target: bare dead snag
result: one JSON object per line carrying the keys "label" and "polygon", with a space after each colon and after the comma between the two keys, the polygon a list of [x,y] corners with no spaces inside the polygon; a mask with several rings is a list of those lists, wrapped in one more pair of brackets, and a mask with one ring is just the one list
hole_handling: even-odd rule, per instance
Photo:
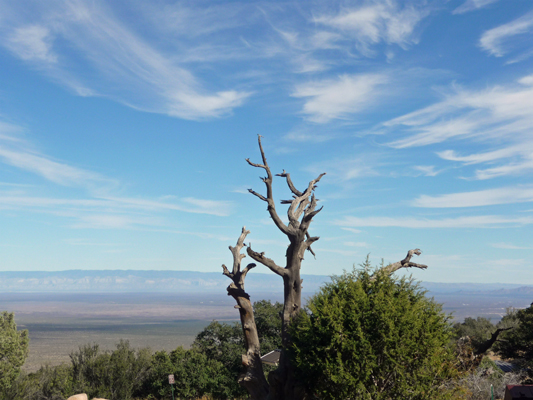
{"label": "bare dead snag", "polygon": [[254,400],[265,400],[269,392],[268,385],[263,370],[260,351],[260,344],[251,301],[249,296],[246,292],[244,286],[244,281],[247,274],[257,264],[251,263],[241,270],[241,261],[246,255],[241,253],[242,248],[246,246],[243,241],[250,232],[243,227],[235,247],[228,246],[233,256],[233,267],[231,273],[225,265],[222,265],[224,275],[228,276],[233,282],[227,287],[228,295],[232,296],[237,302],[236,308],[239,310],[240,318],[245,340],[246,354],[242,354],[242,363],[244,367],[244,371],[239,377],[239,384],[246,388]]}
{"label": "bare dead snag", "polygon": [[296,400],[304,397],[305,393],[294,377],[294,370],[290,363],[285,350],[291,342],[288,328],[293,318],[297,316],[301,309],[301,285],[300,270],[306,249],[314,256],[316,255],[310,246],[320,238],[309,235],[308,230],[312,220],[323,208],[317,208],[318,199],[313,195],[317,184],[326,173],[321,174],[315,179],[311,180],[304,191],[297,190],[286,170],[276,176],[284,177],[293,196],[292,200],[282,200],[281,204],[289,205],[287,212],[288,224],[284,223],[277,212],[273,195],[273,177],[265,155],[259,134],[258,141],[262,163],[254,163],[247,159],[248,164],[254,167],[264,169],[266,176],[261,178],[266,187],[266,195],[261,194],[249,188],[250,193],[267,203],[267,210],[274,223],[282,233],[288,237],[289,243],[286,253],[286,266],[282,267],[276,264],[272,259],[265,257],[264,253],[253,251],[249,245],[246,253],[254,260],[264,265],[283,279],[284,289],[284,307],[282,315],[282,349],[278,369],[269,375],[270,390],[269,399],[277,399]]}

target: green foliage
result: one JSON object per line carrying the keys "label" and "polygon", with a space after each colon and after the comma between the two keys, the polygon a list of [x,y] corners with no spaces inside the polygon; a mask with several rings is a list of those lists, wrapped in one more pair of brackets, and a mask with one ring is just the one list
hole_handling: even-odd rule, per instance
{"label": "green foliage", "polygon": [[[246,392],[237,382],[242,369],[242,355],[245,351],[242,329],[240,322],[230,324],[213,321],[197,335],[192,347],[205,355],[210,359],[220,362],[225,368],[225,375],[229,394],[233,397],[245,396]],[[281,319],[280,315],[284,305],[278,302],[272,303],[268,300],[261,300],[253,304],[256,324],[260,341],[262,354],[281,348]],[[272,369],[267,367],[265,371]]]}
{"label": "green foliage", "polygon": [[501,323],[502,327],[509,326],[515,326],[515,328],[502,334],[502,341],[498,342],[496,349],[503,358],[510,358],[518,360],[533,368],[533,302],[529,307],[521,310],[508,310],[507,315],[503,317]]}
{"label": "green foliage", "polygon": [[300,379],[321,399],[438,399],[451,398],[453,392],[445,389],[445,383],[455,375],[453,350],[448,347],[452,333],[448,318],[434,301],[425,297],[424,292],[411,280],[393,278],[381,273],[370,275],[368,259],[362,271],[354,271],[332,279],[331,283],[325,285],[308,303],[308,313],[302,313],[291,329],[292,345],[290,353]]}
{"label": "green foliage", "polygon": [[71,366],[63,364],[55,367],[43,366],[35,374],[31,374],[32,379],[35,383],[35,387],[40,388],[40,396],[34,396],[34,398],[45,398],[51,400],[61,399],[70,397],[73,392],[73,378]]}
{"label": "green foliage", "polygon": [[0,393],[5,392],[16,379],[20,372],[20,370],[25,361],[28,354],[29,337],[27,330],[17,331],[17,327],[14,318],[14,314],[5,311],[0,314]]}
{"label": "green foliage", "polygon": [[71,396],[73,392],[72,367],[68,365],[62,364],[62,365],[51,367],[47,365],[40,368],[37,372],[28,374],[22,372],[9,389],[3,392],[2,400],[63,400]]}
{"label": "green foliage", "polygon": [[238,384],[238,378],[242,369],[241,356],[244,352],[244,340],[240,323],[234,323],[230,324],[213,321],[202,331],[197,336],[193,344],[192,348],[198,352],[205,355],[208,359],[216,361],[222,364],[224,368],[224,374],[227,378],[227,384],[229,392],[234,396],[241,396],[245,394],[245,390]]}
{"label": "green foliage", "polygon": [[72,366],[73,386],[74,392],[82,392],[87,393],[88,397],[102,397],[112,400],[129,400],[139,391],[151,367],[151,354],[149,349],[134,350],[130,346],[128,341],[121,340],[117,345],[116,350],[102,352],[97,344],[83,346],[76,352],[70,354]]}
{"label": "green foliage", "polygon": [[273,303],[269,300],[263,300],[255,302],[253,305],[255,320],[260,341],[262,354],[266,354],[271,351],[281,348],[281,314],[283,310],[283,304],[278,302]]}
{"label": "green foliage", "polygon": [[477,319],[466,317],[463,323],[456,322],[453,326],[453,330],[454,338],[457,339],[467,336],[470,338],[474,351],[484,342],[490,338],[492,334],[496,329],[489,319],[482,317],[477,317]]}
{"label": "green foliage", "polygon": [[227,373],[223,364],[210,358],[196,349],[186,350],[180,347],[169,353],[162,351],[156,352],[153,357],[153,366],[142,393],[146,396],[150,395],[156,398],[167,399],[171,397],[171,387],[168,382],[168,374],[175,374],[174,397],[181,399],[199,398],[206,395],[218,399],[235,398],[232,385],[232,378]]}

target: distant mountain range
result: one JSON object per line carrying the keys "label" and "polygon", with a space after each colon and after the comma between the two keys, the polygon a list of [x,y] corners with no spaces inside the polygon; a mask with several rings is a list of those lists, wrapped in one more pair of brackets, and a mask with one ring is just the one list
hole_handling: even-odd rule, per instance
{"label": "distant mountain range", "polygon": [[[169,292],[192,293],[196,292],[217,293],[222,293],[230,282],[222,273],[210,272],[180,271],[124,270],[68,270],[64,271],[16,271],[0,272],[0,292]],[[504,295],[509,294],[529,296],[533,296],[533,285],[506,284],[458,283],[446,283],[425,282],[421,284],[432,294],[446,294],[457,293],[474,295],[479,294]],[[246,278],[246,289],[252,293],[282,293],[281,278],[273,274],[256,273],[252,271]],[[317,291],[321,285],[330,281],[330,277],[323,275],[302,275],[304,292],[311,294]]]}
{"label": "distant mountain range", "polygon": [[[218,293],[223,293],[231,281],[221,273],[211,272],[179,271],[125,270],[67,270],[65,271],[18,271],[0,272],[0,292],[174,292],[191,293],[195,292]],[[274,274],[264,274],[251,272],[246,277],[246,289],[252,292],[282,292],[281,278]],[[303,286],[308,293],[314,293],[325,282],[331,279],[327,276],[303,275]]]}

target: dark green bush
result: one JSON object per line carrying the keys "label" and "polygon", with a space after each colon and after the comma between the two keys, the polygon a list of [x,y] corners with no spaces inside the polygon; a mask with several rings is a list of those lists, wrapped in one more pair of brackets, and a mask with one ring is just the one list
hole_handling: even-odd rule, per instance
{"label": "dark green bush", "polygon": [[308,303],[308,313],[302,313],[300,319],[292,325],[291,333],[293,342],[290,353],[298,376],[314,394],[323,399],[438,399],[451,398],[452,393],[445,389],[445,383],[455,375],[453,350],[448,346],[452,332],[448,318],[434,301],[425,297],[424,292],[411,280],[394,278],[382,273],[370,274],[367,270],[357,271],[333,278],[332,282],[324,286]]}

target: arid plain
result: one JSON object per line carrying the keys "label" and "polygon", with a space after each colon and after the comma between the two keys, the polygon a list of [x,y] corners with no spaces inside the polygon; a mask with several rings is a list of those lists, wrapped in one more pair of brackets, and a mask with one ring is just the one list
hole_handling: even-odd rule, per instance
{"label": "arid plain", "polygon": [[28,371],[34,371],[44,364],[56,365],[69,360],[69,354],[81,345],[89,343],[97,343],[104,349],[112,349],[120,339],[127,339],[135,348],[148,347],[154,350],[171,350],[181,345],[187,347],[191,345],[196,335],[208,324],[215,319],[219,321],[237,321],[238,313],[233,307],[232,299],[224,295],[186,295],[142,293],[98,294],[94,293],[86,294],[64,293],[60,294],[44,293],[5,293],[0,295],[1,308],[15,312],[16,320],[19,329],[28,329],[30,334],[30,353],[24,368]]}
{"label": "arid plain", "polygon": [[[25,371],[34,371],[44,364],[55,365],[69,361],[69,354],[85,344],[97,343],[104,349],[113,349],[120,339],[127,339],[134,348],[149,347],[153,350],[172,350],[179,346],[189,347],[198,333],[213,320],[232,322],[238,320],[238,313],[234,307],[234,300],[223,293],[189,293],[185,294],[167,293],[27,293],[0,293],[0,309],[14,311],[19,329],[28,329],[30,336],[30,354],[24,367]],[[453,320],[462,321],[466,317],[483,316],[497,322],[505,313],[507,307],[525,308],[533,301],[533,288],[529,287],[510,289],[469,291],[456,286],[450,287],[440,285],[431,289],[427,296],[433,296],[437,302],[442,303],[444,311],[452,314]],[[252,301],[264,299],[281,301],[281,293],[264,293],[253,296]]]}

